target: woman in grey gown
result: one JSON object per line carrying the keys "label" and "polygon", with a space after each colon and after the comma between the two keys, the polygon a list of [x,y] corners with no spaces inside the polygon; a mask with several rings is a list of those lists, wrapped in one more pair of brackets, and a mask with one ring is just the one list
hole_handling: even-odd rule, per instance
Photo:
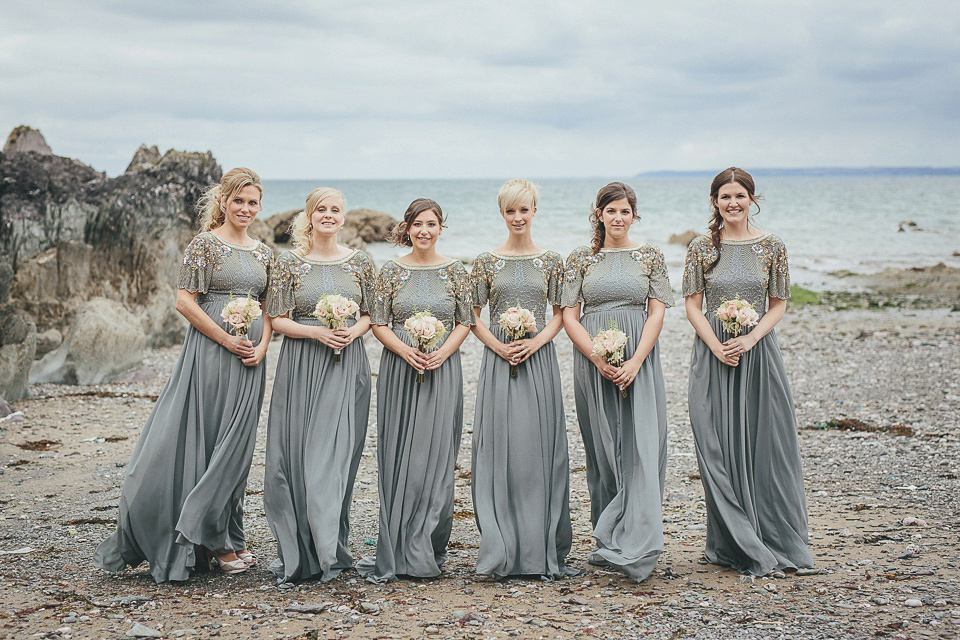
{"label": "woman in grey gown", "polygon": [[[574,373],[576,410],[586,453],[588,487],[591,499],[591,516],[597,548],[588,559],[592,564],[614,567],[639,582],[651,575],[663,546],[661,502],[665,478],[667,424],[664,382],[657,347],[666,307],[672,305],[672,295],[662,252],[651,244],[633,242],[628,232],[638,216],[634,191],[625,183],[613,182],[600,189],[590,218],[595,232],[591,246],[578,248],[568,257],[562,299],[564,328],[576,347]],[[592,354],[592,337],[613,324],[628,336],[623,363],[617,367]],[[627,397],[622,397],[619,387],[624,387]]]}
{"label": "woman in grey gown", "polygon": [[[349,547],[349,515],[352,493],[366,434],[371,385],[369,361],[361,338],[368,329],[374,274],[373,262],[361,251],[337,245],[337,235],[344,222],[346,210],[342,193],[323,186],[308,195],[305,208],[295,219],[291,228],[295,249],[282,254],[275,263],[266,299],[266,311],[273,319],[273,329],[285,335],[274,382],[268,424],[264,494],[265,515],[277,541],[279,558],[270,566],[281,582],[318,578],[326,582],[353,565]],[[323,326],[313,314],[320,296],[336,293],[357,303],[359,318],[351,318],[345,328],[333,329]]]}
{"label": "woman in grey gown", "polygon": [[[460,262],[437,254],[435,246],[445,221],[439,204],[423,197],[410,204],[392,236],[395,243],[411,247],[410,253],[384,264],[377,278],[371,321],[375,336],[384,344],[377,385],[378,463],[380,510],[376,556],[362,559],[357,568],[370,582],[386,582],[402,576],[429,577],[440,575],[453,523],[454,468],[462,429],[463,387],[459,348],[474,322],[469,276]],[[444,323],[447,332],[442,345],[428,353],[421,352],[403,327],[405,319],[425,310]],[[418,383],[418,372],[425,373]]]}
{"label": "woman in grey gown", "polygon": [[267,246],[246,234],[260,209],[262,191],[259,176],[248,168],[231,169],[201,200],[202,230],[185,251],[178,282],[177,309],[190,323],[178,361],[142,431],[124,475],[117,530],[98,547],[93,561],[105,570],[116,571],[148,561],[155,582],[187,580],[192,570],[204,568],[211,554],[224,573],[240,573],[256,562],[247,550],[242,525],[243,500],[265,385],[263,361],[271,334],[269,317],[255,319],[245,338],[234,334],[221,318],[221,309],[233,297],[261,298],[266,290],[273,253]]}
{"label": "woman in grey gown", "polygon": [[[500,247],[477,257],[471,275],[477,321],[472,330],[486,347],[479,374],[473,437],[472,480],[474,510],[481,537],[476,573],[501,578],[511,575],[535,575],[553,579],[577,573],[564,565],[573,538],[569,512],[568,456],[559,368],[553,340],[563,324],[559,298],[563,280],[563,260],[557,253],[540,249],[532,240],[531,231],[537,203],[537,187],[525,180],[510,180],[501,187],[497,200],[509,234]],[[497,322],[502,312],[517,304],[535,313],[538,330],[534,335],[512,342]],[[479,319],[480,310],[490,303],[490,327]],[[553,317],[546,321],[547,304],[553,305]],[[517,366],[517,375],[511,379],[511,365]]]}
{"label": "woman in grey gown", "polygon": [[[793,400],[773,327],[783,318],[790,289],[786,248],[781,240],[752,226],[748,216],[756,198],[753,178],[740,168],[728,168],[716,176],[709,191],[713,211],[709,236],[698,237],[689,245],[682,284],[687,316],[696,331],[689,377],[689,411],[707,507],[707,536],[705,556],[708,561],[755,575],[814,566],[808,542],[804,489]],[[761,316],[758,324],[731,338],[714,312],[723,301],[736,298],[746,299]]]}

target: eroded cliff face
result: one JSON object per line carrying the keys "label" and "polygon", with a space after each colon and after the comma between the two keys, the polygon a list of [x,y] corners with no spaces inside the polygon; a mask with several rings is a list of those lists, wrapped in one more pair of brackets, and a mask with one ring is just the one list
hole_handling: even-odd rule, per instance
{"label": "eroded cliff face", "polygon": [[[183,250],[197,230],[196,203],[205,188],[219,181],[223,172],[211,153],[168,151],[162,156],[155,147],[140,146],[125,173],[112,179],[79,161],[38,151],[14,149],[0,155],[0,268],[6,266],[13,274],[9,289],[9,304],[30,316],[41,333],[55,328],[67,336],[79,309],[95,296],[118,302],[139,322],[147,347],[179,343],[185,330],[185,321],[174,311],[175,283]],[[30,134],[31,147],[40,147],[35,134]],[[8,391],[8,399],[17,395]]]}

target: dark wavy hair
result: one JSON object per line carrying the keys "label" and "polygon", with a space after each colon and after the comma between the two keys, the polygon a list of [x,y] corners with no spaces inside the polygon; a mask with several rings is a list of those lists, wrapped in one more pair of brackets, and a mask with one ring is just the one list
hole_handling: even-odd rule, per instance
{"label": "dark wavy hair", "polygon": [[390,234],[388,239],[396,245],[411,247],[414,245],[406,231],[418,216],[425,211],[433,211],[439,220],[441,228],[445,227],[445,217],[441,208],[438,203],[431,199],[425,198],[417,198],[408,206],[403,216],[403,220],[396,225]]}
{"label": "dark wavy hair", "polygon": [[723,221],[718,207],[717,200],[720,188],[727,184],[735,183],[740,185],[747,191],[752,203],[758,206],[757,201],[763,197],[757,195],[754,180],[748,172],[738,167],[729,167],[715,176],[710,186],[710,201],[712,209],[712,216],[708,227],[711,239],[711,244],[715,251],[715,257],[705,270],[707,272],[711,271],[719,261],[720,253],[721,230],[723,225]]}
{"label": "dark wavy hair", "polygon": [[598,193],[590,215],[590,219],[593,231],[591,242],[591,252],[596,255],[603,246],[605,238],[605,228],[599,215],[609,203],[623,198],[627,199],[633,212],[633,220],[638,219],[637,200],[634,190],[628,185],[622,182],[611,182],[600,189]]}

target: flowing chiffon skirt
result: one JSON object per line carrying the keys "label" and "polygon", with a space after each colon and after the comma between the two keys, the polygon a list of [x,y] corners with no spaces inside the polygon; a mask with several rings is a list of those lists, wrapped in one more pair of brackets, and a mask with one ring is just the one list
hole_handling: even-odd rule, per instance
{"label": "flowing chiffon skirt", "polygon": [[[771,571],[814,566],[809,547],[804,489],[793,399],[775,334],[772,330],[741,358],[738,367],[730,367],[720,362],[698,336],[695,340],[692,353],[689,382],[689,412],[707,507],[707,536],[705,556],[709,562],[727,566],[756,575],[764,575]],[[717,319],[710,322],[721,340],[730,339]]]}
{"label": "flowing chiffon skirt", "polygon": [[[486,348],[480,369],[474,426],[472,470],[474,511],[481,539],[476,572],[500,578],[510,575],[538,575],[553,579],[578,573],[564,564],[572,542],[572,530],[569,513],[568,456],[559,368],[554,345],[551,341],[518,366],[517,378],[510,378],[510,364]],[[507,339],[498,326],[490,329],[501,340]]]}
{"label": "flowing chiffon skirt", "polygon": [[[341,362],[336,362],[333,349],[315,340],[284,337],[274,383],[268,425],[264,490],[264,505],[268,522],[277,542],[279,558],[269,566],[281,583],[316,578],[327,582],[352,565],[353,559],[349,549],[349,514],[354,485],[366,435],[371,389],[370,366],[362,339],[356,340],[341,352]],[[303,324],[318,324],[314,319],[298,319]]]}
{"label": "flowing chiffon skirt", "polygon": [[[246,548],[242,517],[245,489],[255,443],[257,425],[265,387],[264,364],[247,368],[237,356],[191,327],[187,331],[181,354],[141,433],[126,471],[120,502],[117,530],[98,546],[93,562],[103,569],[116,571],[148,561],[155,582],[187,580],[193,570],[204,568],[207,558],[206,549],[218,554]],[[220,311],[231,296],[208,293],[199,307],[221,326]],[[257,319],[247,335],[256,344],[262,335],[262,319]]]}
{"label": "flowing chiffon skirt", "polygon": [[[627,389],[627,398],[622,398],[616,385],[602,375],[588,358],[575,351],[575,397],[579,424],[585,448],[588,486],[591,500],[591,517],[598,549],[590,557],[590,563],[614,567],[637,581],[645,580],[651,573],[663,548],[662,517],[661,504],[666,472],[667,430],[665,388],[659,358],[659,346],[655,345],[643,363],[634,381]],[[608,328],[611,320],[630,338],[624,352],[627,359],[634,353],[646,320],[646,311],[638,308],[586,313],[580,321],[591,336]]]}
{"label": "flowing chiffon skirt", "polygon": [[[357,570],[370,582],[379,583],[395,580],[400,576],[431,577],[440,575],[452,529],[454,505],[454,469],[461,436],[463,412],[463,385],[459,350],[450,356],[438,369],[425,372],[423,382],[417,383],[417,371],[398,355],[384,348],[381,358],[377,387],[378,465],[380,506],[378,539],[375,557],[366,557],[357,563]],[[398,331],[398,338],[411,345],[405,331]]]}

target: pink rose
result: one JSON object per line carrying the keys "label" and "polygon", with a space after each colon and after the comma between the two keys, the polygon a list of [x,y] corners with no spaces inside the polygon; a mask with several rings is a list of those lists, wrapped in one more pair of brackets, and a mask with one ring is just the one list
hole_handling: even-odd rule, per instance
{"label": "pink rose", "polygon": [[243,314],[235,312],[228,314],[227,323],[235,327],[239,327],[245,325],[245,319]]}

